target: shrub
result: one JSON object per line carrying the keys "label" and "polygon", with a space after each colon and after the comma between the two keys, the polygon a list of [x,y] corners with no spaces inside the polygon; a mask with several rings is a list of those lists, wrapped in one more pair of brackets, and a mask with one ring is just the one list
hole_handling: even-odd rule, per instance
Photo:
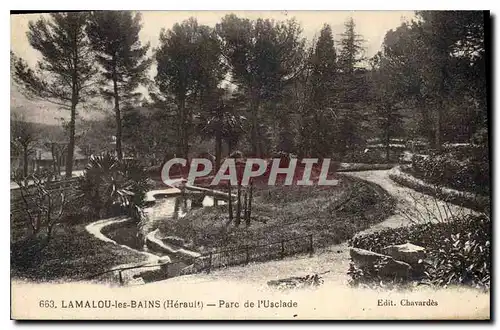
{"label": "shrub", "polygon": [[141,207],[143,206],[145,195],[151,184],[150,184],[147,173],[141,165],[133,160],[124,160],[120,161],[115,157],[108,154],[103,156],[91,156],[83,176],[79,178],[77,189],[78,189],[78,197],[76,202],[80,205],[83,214],[92,219],[127,214],[139,220],[142,218],[142,214]]}
{"label": "shrub", "polygon": [[[491,256],[491,223],[490,218],[484,215],[477,216],[468,215],[448,222],[423,224],[386,230],[353,238],[349,243],[351,246],[381,253],[383,248],[390,245],[410,243],[425,247],[426,251],[426,258],[423,263],[424,269],[424,278],[419,281],[439,286],[455,284],[464,284],[479,287],[488,288],[490,284]],[[375,272],[351,269],[349,273],[352,279],[358,282],[362,279],[369,282],[375,280],[379,281]]]}
{"label": "shrub", "polygon": [[489,195],[490,191],[490,185],[489,162],[487,151],[483,148],[476,148],[472,150],[447,152],[442,154],[432,154],[426,157],[415,155],[412,160],[412,167],[405,170],[414,176],[432,184],[441,185],[458,190],[470,192],[485,195]]}
{"label": "shrub", "polygon": [[54,188],[51,186],[54,175],[49,171],[40,171],[42,172],[30,174],[26,177],[18,176],[14,178],[19,187],[19,191],[25,213],[23,219],[23,226],[27,228],[27,235],[25,235],[11,245],[11,258],[13,263],[22,268],[31,266],[35,263],[40,261],[41,251],[47,247],[51,241],[54,228],[64,220],[63,216],[67,209],[68,200],[65,191],[60,188]]}

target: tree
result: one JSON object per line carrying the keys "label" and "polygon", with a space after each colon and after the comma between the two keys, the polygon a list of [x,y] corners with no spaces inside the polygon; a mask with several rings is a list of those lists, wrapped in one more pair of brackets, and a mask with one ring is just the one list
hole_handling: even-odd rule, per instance
{"label": "tree", "polygon": [[18,154],[22,154],[23,158],[23,176],[26,177],[28,176],[28,161],[29,156],[33,151],[34,144],[37,140],[38,136],[37,131],[32,123],[27,122],[20,116],[14,114],[11,118],[11,150]]}
{"label": "tree", "polygon": [[341,36],[340,45],[341,49],[338,58],[338,65],[339,71],[337,88],[339,101],[336,105],[336,121],[338,124],[336,131],[336,149],[341,158],[346,152],[348,147],[354,146],[360,143],[360,136],[363,129],[364,113],[364,106],[368,92],[367,75],[367,70],[361,66],[365,59],[363,55],[363,40],[361,36],[355,32],[355,23],[351,17],[345,24],[345,31]]}
{"label": "tree", "polygon": [[96,94],[93,88],[96,70],[93,64],[93,55],[90,48],[90,44],[85,31],[88,19],[88,14],[83,12],[50,14],[50,19],[43,17],[35,21],[30,21],[27,34],[30,45],[43,56],[37,63],[37,71],[30,68],[26,62],[20,58],[15,60],[14,81],[21,86],[21,91],[28,97],[41,98],[70,111],[69,132],[69,141],[67,150],[66,177],[72,177],[74,147],[75,143],[75,124],[77,113],[77,106]]}
{"label": "tree", "polygon": [[94,50],[97,54],[96,58],[101,67],[101,93],[108,100],[113,100],[116,124],[116,151],[118,159],[123,159],[122,142],[122,116],[120,107],[137,102],[141,94],[136,90],[140,85],[147,83],[147,71],[153,61],[146,56],[150,44],[142,46],[138,36],[141,29],[141,16],[138,12],[134,15],[131,11],[99,11],[92,13],[87,30]]}
{"label": "tree", "polygon": [[39,262],[42,257],[41,252],[48,246],[51,241],[54,228],[59,224],[64,221],[64,214],[67,210],[68,202],[65,191],[61,189],[50,189],[52,174],[48,172],[44,172],[36,174],[34,173],[24,177],[15,176],[14,181],[18,184],[21,197],[27,217],[25,218],[29,229],[29,233],[27,237],[13,244],[11,249],[13,262],[21,265],[27,267],[33,266],[33,263]]}
{"label": "tree", "polygon": [[194,105],[200,105],[200,111],[203,111],[204,101],[211,98],[219,83],[224,77],[226,70],[221,60],[220,51],[220,44],[213,29],[204,25],[199,25],[193,17],[179,24],[175,24],[170,30],[162,30],[160,34],[160,45],[155,54],[157,62],[157,73],[155,81],[160,93],[156,97],[165,100],[174,99],[176,107],[177,135],[178,140],[177,147],[178,157],[187,158],[189,150],[189,137],[193,130]]}
{"label": "tree", "polygon": [[386,154],[386,161],[390,164],[390,147],[391,139],[402,134],[403,130],[402,125],[402,116],[400,112],[401,92],[397,80],[393,79],[393,69],[389,60],[385,58],[383,52],[378,52],[371,60],[372,65],[371,74],[371,103],[373,104],[375,119],[377,125],[380,132],[380,139],[385,144]]}
{"label": "tree", "polygon": [[[480,60],[484,53],[484,18],[482,12],[438,11],[421,11],[416,13],[420,19],[417,24],[428,52],[428,62],[423,72],[428,94],[435,114],[435,148],[440,151],[443,138],[442,134],[446,108],[450,108],[454,100],[458,98],[463,100],[464,92],[468,90],[469,96],[471,88],[467,86],[469,83],[464,84],[464,74],[468,75],[471,71],[468,67],[472,68],[477,60]],[[477,81],[486,80],[484,75],[480,78],[471,81]],[[481,101],[485,98],[478,94],[473,92]],[[474,87],[478,87],[477,82]]]}
{"label": "tree", "polygon": [[252,152],[254,156],[261,156],[263,152],[259,134],[260,109],[265,101],[280,99],[284,87],[294,81],[296,77],[304,68],[302,64],[303,57],[304,39],[300,38],[301,30],[300,25],[294,20],[289,20],[282,22],[277,22],[267,19],[258,19],[254,21],[243,19],[233,14],[224,17],[221,22],[215,26],[222,43],[222,51],[225,61],[230,67],[231,76],[233,81],[244,94],[249,103],[249,113],[251,128],[251,138]]}
{"label": "tree", "polygon": [[391,68],[389,80],[393,81],[392,87],[398,91],[397,95],[406,106],[419,109],[421,115],[420,132],[426,136],[432,147],[439,150],[444,137],[453,139],[457,137],[457,126],[447,130],[448,136],[444,135],[445,126],[456,122],[465,127],[469,137],[486,122],[485,66],[484,57],[484,16],[482,12],[468,11],[450,11],[442,12],[435,11],[431,12],[417,12],[417,19],[410,23],[404,23],[396,29],[388,31],[385,37],[383,47],[383,56]]}
{"label": "tree", "polygon": [[303,109],[302,114],[301,133],[302,139],[302,148],[312,155],[320,157],[330,156],[332,150],[332,146],[334,138],[333,134],[334,130],[333,121],[334,121],[332,108],[335,102],[335,82],[337,74],[337,59],[331,27],[326,23],[320,32],[320,36],[309,59],[310,65],[310,76],[308,80],[307,104]]}

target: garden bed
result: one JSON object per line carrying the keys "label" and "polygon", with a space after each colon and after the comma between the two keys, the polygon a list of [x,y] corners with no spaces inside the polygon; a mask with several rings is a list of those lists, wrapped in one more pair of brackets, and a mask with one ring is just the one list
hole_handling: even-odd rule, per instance
{"label": "garden bed", "polygon": [[276,242],[301,236],[313,234],[315,247],[337,244],[350,238],[357,232],[383,220],[392,213],[394,206],[394,199],[378,186],[355,178],[340,176],[340,185],[333,186],[255,186],[255,196],[250,227],[246,227],[243,220],[239,228],[228,222],[227,205],[194,210],[178,221],[164,223],[160,231],[169,235],[174,235],[189,240],[203,253],[216,249],[259,244],[263,242]]}
{"label": "garden bed", "polygon": [[429,183],[415,177],[408,173],[403,171],[400,167],[392,169],[389,176],[392,180],[399,184],[410,188],[416,191],[436,197],[450,203],[468,208],[476,211],[489,213],[490,207],[490,199],[489,197],[467,192],[460,191],[453,189]]}
{"label": "garden bed", "polygon": [[[372,234],[357,236],[350,241],[351,246],[378,253],[384,253],[384,248],[391,245],[411,243],[425,248],[425,256],[420,264],[423,268],[422,277],[416,281],[420,284],[427,284],[440,286],[451,285],[468,285],[483,288],[489,288],[490,284],[491,260],[491,223],[490,218],[484,215],[468,215],[447,222],[435,223],[430,223],[384,230]],[[357,269],[351,264],[350,274],[354,284],[359,284],[371,286],[386,286],[394,283],[394,279],[382,278],[376,269]]]}
{"label": "garden bed", "polygon": [[47,282],[52,281],[73,281],[84,280],[93,275],[120,265],[144,262],[148,260],[147,256],[112,243],[99,240],[90,234],[83,223],[78,225],[62,225],[55,228],[51,242],[30,265],[26,264],[26,257],[20,252],[26,247],[20,242],[11,243],[11,278],[16,279]]}

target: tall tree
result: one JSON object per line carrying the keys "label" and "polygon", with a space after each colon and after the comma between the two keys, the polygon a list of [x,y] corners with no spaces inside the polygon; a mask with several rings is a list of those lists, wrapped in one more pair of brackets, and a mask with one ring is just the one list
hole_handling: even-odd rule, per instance
{"label": "tall tree", "polygon": [[361,131],[363,130],[364,112],[363,104],[366,104],[366,97],[368,93],[367,72],[362,63],[365,61],[363,44],[364,40],[355,30],[355,24],[352,18],[345,22],[345,31],[341,34],[340,47],[340,52],[338,58],[338,65],[339,71],[337,88],[339,100],[336,107],[336,120],[338,124],[336,131],[336,149],[341,158],[346,152],[348,147],[356,146],[361,140]]}
{"label": "tall tree", "polygon": [[250,115],[252,152],[254,156],[260,156],[263,152],[259,137],[260,109],[265,100],[275,100],[280,97],[284,87],[293,81],[300,72],[304,69],[302,64],[303,56],[304,40],[301,36],[301,27],[295,20],[289,20],[282,22],[277,22],[267,19],[258,19],[254,21],[240,18],[232,14],[224,17],[221,23],[217,24],[216,29],[222,41],[222,50],[225,60],[229,64],[233,81],[246,96],[249,103],[249,111]]}
{"label": "tall tree", "polygon": [[321,31],[310,60],[310,77],[308,81],[310,85],[308,89],[307,101],[307,105],[303,108],[302,115],[301,135],[303,139],[302,144],[302,148],[307,150],[310,154],[316,157],[325,157],[331,154],[333,141],[334,121],[332,108],[334,107],[335,99],[335,82],[337,74],[337,59],[331,27],[326,23]]}
{"label": "tall tree", "polygon": [[85,32],[88,20],[88,14],[83,12],[76,13],[50,13],[50,18],[42,17],[35,21],[30,21],[27,34],[30,45],[42,55],[41,59],[37,62],[37,71],[30,68],[26,62],[20,58],[15,60],[14,81],[21,86],[21,90],[26,96],[40,98],[48,101],[70,111],[69,134],[66,163],[66,176],[71,178],[73,167],[73,158],[75,143],[75,125],[77,113],[77,106],[81,103],[86,101],[96,93],[93,87],[96,70],[93,64],[93,56],[88,38]]}
{"label": "tall tree", "polygon": [[[383,46],[383,58],[391,66],[389,80],[395,82],[391,85],[398,93],[400,100],[408,107],[418,109],[421,115],[420,131],[428,140],[432,148],[439,149],[444,136],[443,129],[451,122],[459,122],[460,130],[465,129],[470,137],[486,120],[485,68],[484,55],[484,14],[478,11],[435,11],[431,12],[418,12],[417,19],[410,23],[404,23],[394,30],[387,31]],[[456,126],[448,130],[447,139],[456,138],[458,130]]]}
{"label": "tall tree", "polygon": [[380,140],[384,142],[386,153],[386,162],[390,162],[391,139],[403,134],[402,121],[402,116],[400,112],[400,105],[402,101],[402,91],[398,81],[394,77],[394,72],[391,61],[385,57],[385,51],[379,51],[370,61],[372,66],[371,71],[370,101],[373,106],[373,113],[376,125],[380,134]]}
{"label": "tall tree", "polygon": [[149,43],[143,46],[139,38],[139,33],[142,27],[140,14],[129,11],[99,11],[91,14],[90,22],[87,29],[93,48],[97,53],[96,58],[101,67],[101,93],[108,100],[113,100],[114,104],[116,127],[116,152],[119,159],[123,158],[122,143],[122,120],[121,107],[138,101],[142,94],[136,90],[142,84],[148,84],[147,72],[153,60],[147,57],[147,52],[149,48]]}
{"label": "tall tree", "polygon": [[199,25],[193,17],[179,24],[175,24],[170,30],[162,30],[160,34],[160,45],[155,54],[157,65],[157,75],[154,79],[161,95],[154,95],[164,100],[173,99],[176,105],[177,127],[177,156],[187,158],[189,150],[189,139],[192,132],[194,115],[193,110],[196,104],[200,105],[200,110],[203,111],[204,101],[209,105],[214,104],[210,100],[216,92],[218,85],[225,75],[225,67],[221,61],[220,44],[213,29],[204,25]]}
{"label": "tall tree", "polygon": [[[443,127],[446,110],[451,108],[456,98],[464,100],[464,92],[469,91],[469,95],[479,96],[478,101],[484,104],[484,97],[477,93],[471,91],[472,88],[466,86],[470,83],[464,83],[464,75],[468,75],[477,62],[484,53],[484,20],[483,13],[479,11],[470,11],[466,12],[456,11],[422,11],[416,13],[419,19],[418,26],[428,52],[428,63],[423,71],[425,83],[435,116],[435,148],[440,151],[443,138]],[[486,81],[485,76],[471,81]],[[478,87],[477,82],[471,86]]]}

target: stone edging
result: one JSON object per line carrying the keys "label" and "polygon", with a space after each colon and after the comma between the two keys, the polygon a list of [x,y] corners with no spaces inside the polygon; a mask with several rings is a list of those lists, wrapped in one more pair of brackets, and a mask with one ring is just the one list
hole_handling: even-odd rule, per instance
{"label": "stone edging", "polygon": [[[125,245],[119,244],[102,233],[102,230],[107,227],[123,223],[130,221],[133,221],[133,219],[129,217],[114,217],[116,218],[111,218],[99,220],[92,223],[88,224],[85,228],[89,234],[102,241],[114,244],[126,249],[143,255],[147,257],[147,263],[159,262],[157,261],[161,258],[151,253],[136,250],[130,247]],[[122,267],[125,265],[121,265],[117,267]]]}

